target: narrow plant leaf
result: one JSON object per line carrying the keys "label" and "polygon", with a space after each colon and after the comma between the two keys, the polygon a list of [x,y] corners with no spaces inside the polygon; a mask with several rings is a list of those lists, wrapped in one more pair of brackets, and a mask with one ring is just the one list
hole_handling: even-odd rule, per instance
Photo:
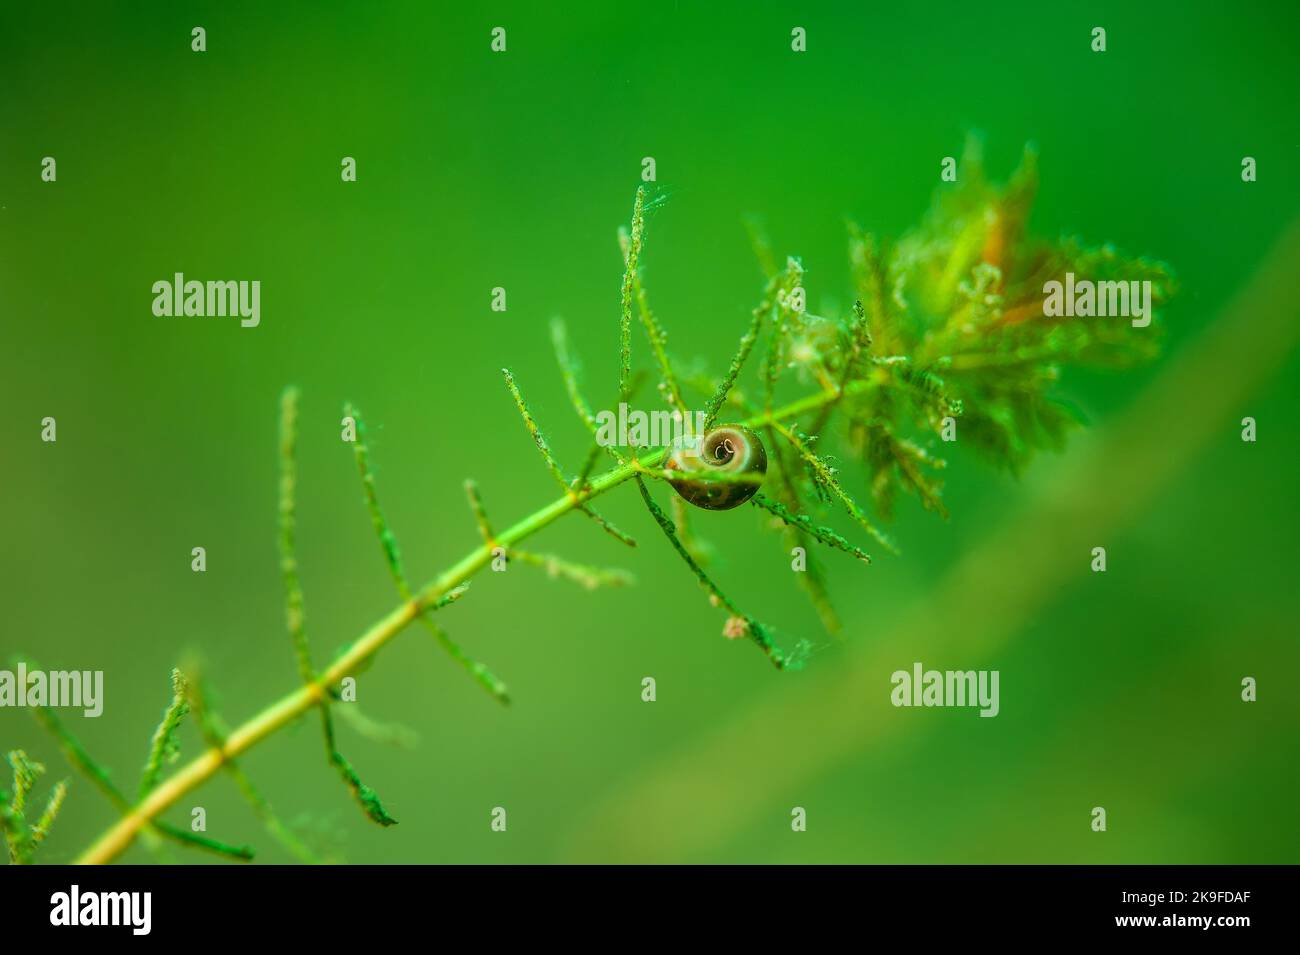
{"label": "narrow plant leaf", "polygon": [[674,494],[671,498],[672,520],[680,540],[687,551],[700,566],[707,566],[712,556],[712,547],[694,532],[690,519],[689,508],[679,494]]}
{"label": "narrow plant leaf", "polygon": [[765,481],[763,474],[714,470],[674,470],[638,464],[635,469],[640,474],[671,483],[684,482],[724,485],[746,485],[761,484]]}
{"label": "narrow plant leaf", "polygon": [[804,532],[818,542],[851,555],[865,563],[871,563],[871,556],[847,540],[830,527],[815,524],[807,514],[794,514],[784,505],[761,494],[756,494],[752,500],[754,505],[771,513],[788,525]]}
{"label": "narrow plant leaf", "polygon": [[238,861],[245,862],[252,861],[256,854],[252,847],[245,845],[232,845],[179,827],[165,826],[160,828],[175,841],[192,848],[196,848]]}
{"label": "narrow plant leaf", "polygon": [[644,503],[674,549],[691,570],[710,596],[711,602],[726,609],[732,615],[723,633],[730,638],[745,636],[752,640],[768,657],[778,669],[786,669],[798,662],[798,655],[789,658],[775,643],[762,624],[741,612],[691,556],[678,537],[672,521],[654,500],[639,473],[635,478]]}
{"label": "narrow plant leaf", "polygon": [[[301,677],[306,684],[315,685],[316,677],[303,622],[303,597],[298,577],[295,538],[295,523],[297,389],[290,388],[283,395],[281,420],[280,544],[282,570],[286,592],[286,617],[295,648]],[[357,410],[348,404],[344,413],[355,422],[354,454],[361,477],[368,510],[392,575],[406,600],[412,596],[405,582],[397,546],[380,509],[368,458],[367,436],[364,421]],[[386,813],[374,792],[364,785],[336,747],[329,698],[322,697],[318,703],[327,755],[363,809],[372,820],[385,826],[395,823]]]}
{"label": "narrow plant leaf", "polygon": [[751,324],[743,336],[726,374],[705,407],[705,431],[711,429],[716,422],[718,414],[725,402],[758,338],[765,318],[771,311],[774,306],[777,280],[770,281],[763,302],[753,310]]}
{"label": "narrow plant leaf", "polygon": [[634,281],[637,271],[644,233],[644,216],[645,188],[639,186],[635,198],[630,237],[625,258],[625,269],[622,287],[620,333],[620,399],[625,402],[630,400],[631,320]]}
{"label": "narrow plant leaf", "polygon": [[7,760],[11,768],[13,781],[13,790],[9,802],[10,809],[21,818],[24,814],[27,797],[35,785],[36,779],[46,771],[44,765],[31,760],[25,751],[20,749],[8,752]]}
{"label": "narrow plant leaf", "polygon": [[314,670],[305,630],[303,593],[299,576],[296,549],[296,497],[297,475],[296,454],[299,390],[289,386],[281,395],[280,421],[279,549],[281,574],[285,591],[285,617],[300,675],[304,683],[314,680]]}
{"label": "narrow plant leaf", "polygon": [[[576,499],[578,492],[565,477],[553,455],[547,442],[526,403],[510,371],[503,368],[502,371],[509,389],[528,431],[553,477],[565,493]],[[585,504],[577,504],[575,508],[594,520],[600,527],[613,537],[628,546],[636,547],[636,540],[619,529],[589,506]]]}
{"label": "narrow plant leaf", "polygon": [[799,436],[791,429],[780,423],[773,423],[777,432],[787,440],[809,467],[822,487],[838,498],[851,516],[874,538],[888,551],[897,554],[897,549],[891,540],[874,526],[856,502],[841,485],[834,475],[834,471],[821,457],[810,450],[805,439]]}
{"label": "narrow plant leaf", "polygon": [[9,865],[23,865],[28,857],[30,837],[23,817],[12,809],[8,801],[10,794],[6,792],[0,792],[0,833],[4,836]]}
{"label": "narrow plant leaf", "polygon": [[[783,536],[783,545],[787,552],[797,545],[804,548],[807,569],[797,577],[800,588],[809,599],[828,633],[834,636],[840,636],[842,632],[840,620],[832,604],[819,561],[806,545],[811,535],[795,526],[786,525],[786,532]],[[764,430],[770,446],[771,462],[775,471],[778,496],[792,509],[799,506],[800,495],[787,462],[787,448],[776,440],[775,430],[769,424]]]}
{"label": "narrow plant leaf", "polygon": [[765,278],[772,279],[778,272],[778,265],[768,236],[757,219],[748,216],[744,222],[754,255]]}
{"label": "narrow plant leaf", "polygon": [[[638,271],[633,276],[633,291],[640,320],[649,340],[652,353],[659,368],[662,380],[661,393],[669,405],[685,417],[690,414],[684,400],[675,370],[667,351],[668,334],[652,312]],[[626,230],[620,230],[619,239],[625,265],[630,261],[632,239]]]}
{"label": "narrow plant leaf", "polygon": [[338,712],[343,721],[354,731],[366,739],[381,744],[395,747],[402,750],[414,750],[419,744],[419,735],[414,729],[401,723],[377,720],[367,715],[356,703],[340,708]]}
{"label": "narrow plant leaf", "polygon": [[358,409],[348,403],[344,413],[353,419],[356,425],[356,439],[353,443],[353,452],[362,484],[366,506],[392,578],[406,599],[410,596],[396,539],[389,526],[379,502],[373,471],[370,465],[368,443],[368,430]]}
{"label": "narrow plant leaf", "polygon": [[764,390],[764,408],[770,414],[773,405],[775,386],[785,360],[784,355],[787,345],[783,337],[789,328],[787,319],[796,318],[790,299],[792,292],[802,281],[802,265],[793,258],[788,260],[786,270],[779,276],[772,310],[774,314],[770,327],[767,350],[762,363],[762,375]]}
{"label": "narrow plant leaf", "polygon": [[563,490],[570,491],[569,485],[533,415],[529,409],[511,372],[503,367],[502,372],[509,390],[528,432],[542,456],[550,473]]}
{"label": "narrow plant leaf", "polygon": [[332,718],[328,707],[321,705],[320,710],[327,754],[331,763],[337,770],[358,803],[372,821],[384,827],[395,825],[397,821],[387,812],[376,792],[364,783],[350,763],[337,748]]}
{"label": "narrow plant leaf", "polygon": [[37,778],[45,772],[44,765],[31,760],[23,749],[8,751],[7,760],[12,772],[13,788],[12,793],[7,793],[4,801],[2,825],[8,849],[10,865],[29,865],[35,845],[25,817],[26,800],[35,785]]}
{"label": "narrow plant leaf", "polygon": [[209,747],[223,753],[222,768],[232,780],[243,797],[270,835],[298,860],[307,864],[321,864],[322,860],[305,845],[279,817],[237,761],[225,755],[227,731],[210,705],[203,679],[196,674],[187,680],[191,708],[203,738]]}
{"label": "narrow plant leaf", "polygon": [[588,480],[604,449],[598,441],[592,445],[585,460],[582,468],[571,484],[572,489],[580,494],[588,488]]}
{"label": "narrow plant leaf", "polygon": [[79,741],[66,727],[49,707],[37,707],[32,710],[34,718],[53,736],[71,765],[89,781],[120,811],[128,810],[130,805],[124,794],[114,785],[108,770],[91,757]]}
{"label": "narrow plant leaf", "polygon": [[491,547],[494,542],[494,535],[476,482],[468,478],[463,484],[480,534],[486,546]]}
{"label": "narrow plant leaf", "polygon": [[812,433],[819,434],[825,430],[828,420],[845,394],[848,384],[856,377],[861,362],[872,344],[872,340],[864,307],[859,299],[854,306],[854,319],[849,330],[849,352],[843,363],[835,393],[835,397],[821,408],[811,428]]}
{"label": "narrow plant leaf", "polygon": [[[578,363],[569,350],[566,328],[563,321],[557,317],[553,319],[551,324],[552,342],[565,386],[573,408],[588,431],[594,438],[597,434],[598,427],[595,415],[589,403],[581,391],[579,376],[580,371]],[[620,465],[624,463],[624,457],[613,446],[603,446],[598,441],[596,445]]]}
{"label": "narrow plant leaf", "polygon": [[[357,409],[349,405],[348,412],[356,423],[357,439],[354,445],[354,454],[364,489],[367,506],[392,578],[400,596],[409,602],[415,598],[406,576],[395,536],[391,531],[381,508],[365,439],[366,431],[364,420]],[[509,695],[504,683],[483,664],[472,658],[441,629],[425,616],[425,612],[440,609],[463,594],[466,587],[460,587],[448,598],[429,606],[421,607],[418,620],[433,636],[442,649],[500,703],[509,703]]]}
{"label": "narrow plant leaf", "polygon": [[[33,715],[55,738],[68,761],[103,794],[119,813],[128,814],[134,808],[123,792],[113,783],[107,769],[93,759],[82,744],[47,706],[33,709]],[[227,847],[223,843],[200,839],[188,831],[157,819],[153,819],[147,824],[154,839],[159,835],[188,847],[196,847],[243,860],[253,858],[253,851],[247,847]],[[156,845],[151,845],[152,850],[158,851]]]}
{"label": "narrow plant leaf", "polygon": [[64,803],[68,790],[66,782],[60,781],[55,786],[37,822],[30,830],[30,838],[33,848],[37,847],[46,838]]}

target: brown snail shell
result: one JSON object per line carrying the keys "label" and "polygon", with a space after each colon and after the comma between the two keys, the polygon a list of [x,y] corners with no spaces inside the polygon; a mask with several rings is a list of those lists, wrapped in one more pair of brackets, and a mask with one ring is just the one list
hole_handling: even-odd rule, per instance
{"label": "brown snail shell", "polygon": [[740,475],[752,475],[759,479],[751,483],[731,483],[685,478],[669,481],[681,497],[693,505],[710,510],[726,510],[745,503],[757,492],[767,468],[767,456],[762,442],[754,432],[740,425],[726,423],[707,431],[696,446],[671,448],[662,465],[669,471],[712,471]]}

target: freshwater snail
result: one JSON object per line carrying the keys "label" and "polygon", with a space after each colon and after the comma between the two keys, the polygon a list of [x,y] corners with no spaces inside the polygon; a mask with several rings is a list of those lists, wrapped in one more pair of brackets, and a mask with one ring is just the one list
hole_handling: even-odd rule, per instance
{"label": "freshwater snail", "polygon": [[696,445],[671,448],[662,464],[669,471],[714,472],[720,475],[749,476],[755,479],[750,482],[682,478],[669,481],[679,495],[691,504],[710,510],[726,510],[744,503],[756,493],[767,468],[767,457],[763,444],[755,433],[740,425],[730,424],[718,426],[706,432]]}

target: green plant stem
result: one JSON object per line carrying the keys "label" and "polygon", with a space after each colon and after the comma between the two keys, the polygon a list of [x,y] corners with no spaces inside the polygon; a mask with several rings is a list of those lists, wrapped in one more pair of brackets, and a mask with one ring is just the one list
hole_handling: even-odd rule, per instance
{"label": "green plant stem", "polygon": [[[335,660],[310,681],[280,698],[230,733],[222,746],[208,749],[160,784],[104,833],[76,861],[80,864],[104,864],[113,860],[131,845],[136,836],[183,796],[217,773],[225,764],[293,722],[306,711],[327,701],[329,689],[368,661],[393,638],[450,591],[466,582],[493,559],[490,551],[480,545],[368,629]],[[634,462],[609,470],[517,522],[496,537],[497,545],[508,548],[530,537],[588,501],[632,479],[640,470]],[[754,429],[774,421],[789,419],[871,386],[867,381],[852,383],[847,389],[830,389],[812,394],[771,412],[753,417],[743,424]],[[639,459],[640,467],[654,467],[665,453],[659,449]]]}

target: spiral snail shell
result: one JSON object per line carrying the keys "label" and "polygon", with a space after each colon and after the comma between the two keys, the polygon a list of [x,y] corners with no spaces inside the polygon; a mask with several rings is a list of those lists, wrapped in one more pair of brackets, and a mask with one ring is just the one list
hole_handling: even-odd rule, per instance
{"label": "spiral snail shell", "polygon": [[756,434],[743,426],[730,424],[718,426],[706,432],[697,446],[671,448],[662,465],[669,471],[713,471],[721,474],[750,475],[757,479],[752,482],[725,482],[685,478],[669,480],[672,486],[683,499],[699,507],[712,510],[726,510],[747,502],[757,491],[767,468],[767,458],[764,446]]}

